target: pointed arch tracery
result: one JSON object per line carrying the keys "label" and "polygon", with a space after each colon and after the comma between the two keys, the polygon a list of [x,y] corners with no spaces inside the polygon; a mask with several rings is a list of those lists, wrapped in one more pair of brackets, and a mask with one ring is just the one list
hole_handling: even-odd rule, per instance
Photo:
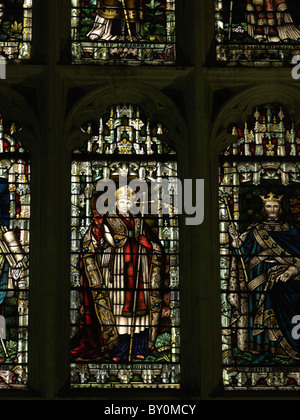
{"label": "pointed arch tracery", "polygon": [[[148,116],[141,105],[121,102],[109,107],[98,119],[87,121],[81,128],[88,140],[80,147],[74,148],[72,162],[72,205],[71,308],[72,332],[71,344],[72,372],[72,388],[89,386],[96,387],[141,387],[176,388],[180,386],[180,325],[179,302],[179,228],[175,205],[176,183],[178,173],[176,152],[165,139],[169,137],[168,129],[164,124]],[[126,177],[126,186],[132,180],[144,182],[146,186],[148,211],[145,215],[123,216],[118,205],[116,209],[107,215],[98,214],[96,202],[100,195],[97,191],[97,182],[102,181],[113,181],[116,186],[114,201],[131,199],[134,191],[120,184]],[[168,191],[163,191],[157,183],[167,180]],[[167,207],[164,196],[167,193],[171,199]]]}
{"label": "pointed arch tracery", "polygon": [[[219,222],[220,244],[220,270],[222,297],[222,335],[223,381],[226,390],[241,390],[280,389],[290,383],[294,387],[299,385],[299,353],[297,337],[293,333],[293,320],[299,311],[297,281],[299,273],[298,265],[300,252],[297,245],[299,216],[299,186],[300,174],[299,157],[300,153],[299,126],[281,103],[267,103],[253,108],[243,124],[231,122],[227,127],[227,133],[223,132],[227,145],[219,155]],[[289,371],[284,370],[286,365],[290,366]]]}

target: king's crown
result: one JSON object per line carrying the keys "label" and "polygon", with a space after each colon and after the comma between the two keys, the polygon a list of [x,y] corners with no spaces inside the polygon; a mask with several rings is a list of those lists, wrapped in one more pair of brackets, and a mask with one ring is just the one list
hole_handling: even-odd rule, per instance
{"label": "king's crown", "polygon": [[281,202],[284,196],[283,195],[279,196],[274,195],[271,191],[268,195],[264,196],[261,196],[260,194],[260,198],[261,198],[263,202],[275,201],[276,202]]}

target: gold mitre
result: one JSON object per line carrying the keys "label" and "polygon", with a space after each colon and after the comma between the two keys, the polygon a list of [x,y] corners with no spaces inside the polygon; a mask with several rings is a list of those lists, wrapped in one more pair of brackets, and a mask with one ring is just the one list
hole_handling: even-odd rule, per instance
{"label": "gold mitre", "polygon": [[271,191],[267,196],[261,196],[260,194],[260,197],[264,203],[265,202],[273,201],[276,202],[281,202],[284,197],[283,195],[279,196],[274,195]]}
{"label": "gold mitre", "polygon": [[121,199],[125,199],[130,200],[135,194],[134,190],[130,187],[128,185],[124,185],[116,191],[116,198],[117,200]]}

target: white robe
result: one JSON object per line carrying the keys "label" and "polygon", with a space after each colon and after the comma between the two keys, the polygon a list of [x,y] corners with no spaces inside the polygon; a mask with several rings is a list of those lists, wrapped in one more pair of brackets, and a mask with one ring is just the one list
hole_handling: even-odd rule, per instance
{"label": "white robe", "polygon": [[[122,311],[124,306],[125,298],[124,269],[124,248],[115,248],[113,239],[107,227],[105,225],[105,233],[104,238],[101,239],[100,248],[101,249],[105,243],[111,245],[103,250],[105,251],[97,253],[97,260],[103,279],[108,291],[118,331],[119,335],[126,334],[130,334],[133,318],[122,316]],[[145,248],[141,247],[141,270],[143,277],[145,303],[148,307],[149,301],[149,272],[148,259]],[[148,315],[140,317],[136,317],[134,322],[135,328],[135,333],[141,332],[149,327],[150,317]],[[114,248],[114,258],[112,274],[113,283],[110,282],[111,276],[109,265],[112,249]],[[96,251],[98,248],[96,239],[92,236],[93,245]]]}
{"label": "white robe", "polygon": [[[121,35],[112,35],[111,33],[113,21],[112,19],[107,19],[97,15],[95,21],[94,25],[91,31],[87,35],[92,41],[96,40],[113,41],[122,41],[129,40],[129,36],[125,37],[125,33],[126,25],[125,21],[122,21],[121,31]],[[140,23],[136,21],[136,33],[133,37],[133,41],[137,41],[141,39],[141,36],[139,35],[140,29]]]}

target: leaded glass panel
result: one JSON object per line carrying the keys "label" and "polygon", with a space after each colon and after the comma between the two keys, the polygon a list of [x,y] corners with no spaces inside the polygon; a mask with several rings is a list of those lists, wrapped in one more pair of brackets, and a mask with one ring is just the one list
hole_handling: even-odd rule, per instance
{"label": "leaded glass panel", "polygon": [[28,364],[28,315],[29,293],[29,256],[30,190],[30,163],[28,153],[13,136],[22,129],[17,123],[5,121],[0,117],[0,246],[0,389],[14,389],[23,390],[27,388]]}
{"label": "leaded glass panel", "polygon": [[299,2],[284,0],[214,0],[215,10],[215,25],[217,56],[217,60],[219,64],[231,65],[239,65],[247,67],[275,67],[287,65],[291,63],[293,56],[299,54],[300,34],[300,9]]}
{"label": "leaded glass panel", "polygon": [[151,64],[158,65],[175,63],[175,0],[71,0],[72,8],[71,24],[72,56],[73,63],[78,64]]}
{"label": "leaded glass panel", "polygon": [[[180,384],[179,241],[178,215],[175,206],[177,170],[176,153],[163,140],[167,132],[162,124],[153,125],[138,106],[122,104],[110,108],[98,123],[89,122],[82,129],[91,137],[84,146],[74,151],[72,164],[71,283],[71,388],[96,387],[103,388],[178,388]],[[99,181],[112,182],[116,186],[112,199],[117,205],[114,209],[104,214],[98,212],[97,202],[105,192],[99,190]],[[147,198],[143,195],[138,201],[149,208],[136,214],[132,214],[133,192],[131,181],[142,181],[146,184]],[[168,191],[162,188],[159,182],[163,179],[167,181]],[[164,200],[165,194],[169,196],[170,200]]]}
{"label": "leaded glass panel", "polygon": [[18,61],[19,60],[29,60],[31,56],[32,28],[32,6],[33,0],[8,0],[4,1],[0,1],[0,52],[1,56],[8,60]]}
{"label": "leaded glass panel", "polygon": [[300,247],[299,239],[300,191],[299,187],[300,175],[300,133],[284,109],[276,105],[266,105],[255,108],[243,126],[234,124],[228,128],[234,142],[220,155],[219,192],[220,236],[220,267],[222,298],[222,326],[223,382],[226,390],[291,390],[300,388],[300,344],[299,325],[300,303]]}

